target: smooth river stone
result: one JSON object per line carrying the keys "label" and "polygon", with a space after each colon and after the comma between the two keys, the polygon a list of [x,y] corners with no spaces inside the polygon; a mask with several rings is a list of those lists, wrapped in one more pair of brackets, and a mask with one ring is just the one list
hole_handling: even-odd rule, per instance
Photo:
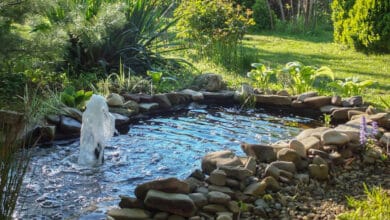
{"label": "smooth river stone", "polygon": [[136,187],[134,192],[137,198],[141,200],[144,200],[146,195],[149,190],[157,190],[169,193],[181,193],[188,194],[190,191],[190,187],[188,183],[181,181],[176,178],[167,178],[169,179],[156,180],[148,182],[141,184]]}

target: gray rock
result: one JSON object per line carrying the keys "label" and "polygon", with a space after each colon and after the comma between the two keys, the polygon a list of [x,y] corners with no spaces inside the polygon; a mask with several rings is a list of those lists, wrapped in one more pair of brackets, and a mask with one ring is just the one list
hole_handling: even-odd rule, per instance
{"label": "gray rock", "polygon": [[212,184],[220,186],[224,186],[226,184],[226,180],[227,176],[225,172],[225,171],[217,169],[213,171],[212,171],[209,176],[208,181]]}
{"label": "gray rock", "polygon": [[291,107],[294,108],[307,108],[307,106],[304,102],[303,104],[303,101],[293,100],[291,104]]}
{"label": "gray rock", "polygon": [[316,137],[315,136],[311,136],[309,137],[303,138],[299,140],[304,146],[304,147],[306,151],[306,152],[311,149],[320,149],[321,144],[320,140]]}
{"label": "gray rock", "polygon": [[318,93],[313,91],[309,92],[303,93],[299,95],[298,95],[297,99],[298,101],[302,101],[302,102],[307,98],[311,97],[315,97],[318,96]]}
{"label": "gray rock", "polygon": [[338,120],[345,121],[349,119],[349,112],[352,111],[365,111],[365,108],[360,108],[362,107],[356,108],[349,107],[345,107],[343,108],[339,108],[334,110],[331,115],[334,120]]}
{"label": "gray rock", "polygon": [[176,193],[168,193],[151,189],[147,193],[146,197],[144,201],[145,205],[151,208],[156,209],[174,214],[186,217],[190,217],[194,215],[196,211],[196,207],[193,201],[188,195]]}
{"label": "gray rock", "polygon": [[230,201],[227,206],[227,207],[229,210],[230,211],[235,214],[239,213],[241,210],[237,201]]}
{"label": "gray rock", "polygon": [[77,108],[67,107],[62,107],[60,110],[60,112],[61,114],[72,118],[77,120],[78,122],[82,122],[82,115],[83,113],[79,110]]}
{"label": "gray rock", "polygon": [[77,120],[76,119],[64,116],[63,117],[62,115],[61,120],[59,127],[59,131],[64,134],[79,134],[81,129],[81,123]]}
{"label": "gray rock", "polygon": [[157,212],[153,217],[154,220],[164,220],[168,219],[169,215],[169,213],[165,212]]}
{"label": "gray rock", "polygon": [[320,139],[321,135],[324,131],[331,129],[327,127],[318,127],[313,129],[311,128],[303,130],[296,138],[297,140],[302,141],[300,140],[311,136],[318,137],[316,138]]}
{"label": "gray rock", "polygon": [[190,189],[190,192],[192,192],[198,188],[199,187],[204,186],[205,183],[202,181],[196,178],[190,176],[190,177],[187,178],[183,181],[188,184]]}
{"label": "gray rock", "polygon": [[244,165],[244,168],[251,171],[254,174],[256,174],[256,171],[257,165],[256,161],[254,157],[248,157]]}
{"label": "gray rock", "polygon": [[270,95],[254,95],[256,103],[261,104],[273,105],[278,106],[291,106],[292,102],[292,98],[288,96]]}
{"label": "gray rock", "polygon": [[319,165],[315,164],[309,164],[309,175],[314,178],[320,180],[326,180],[328,179],[328,175],[329,169],[327,165],[323,164]]}
{"label": "gray rock", "polygon": [[153,102],[158,103],[159,107],[162,109],[169,109],[173,106],[172,105],[166,94],[157,94],[153,95]]}
{"label": "gray rock", "polygon": [[138,114],[139,112],[139,104],[137,102],[130,100],[129,100],[125,102],[122,107],[132,111],[134,115],[135,114]]}
{"label": "gray rock", "polygon": [[181,93],[190,95],[193,101],[198,102],[204,100],[204,97],[202,93],[200,92],[189,89],[185,89],[181,91]]}
{"label": "gray rock", "polygon": [[202,158],[201,166],[204,173],[209,174],[218,167],[223,166],[237,166],[243,165],[241,161],[233,152],[226,150],[224,151],[219,151],[210,153],[206,155]]}
{"label": "gray rock", "polygon": [[120,95],[115,93],[112,93],[107,96],[106,101],[108,106],[119,107],[123,106],[124,102],[124,98]]}
{"label": "gray rock", "polygon": [[148,211],[141,209],[131,209],[127,208],[121,209],[115,208],[108,211],[107,215],[115,219],[116,220],[137,220],[150,219],[151,217],[151,213]]}
{"label": "gray rock", "polygon": [[193,201],[198,208],[200,208],[208,204],[208,200],[205,194],[201,193],[193,193],[189,194],[189,196]]}
{"label": "gray rock", "polygon": [[342,98],[339,96],[333,96],[331,100],[331,104],[337,106],[342,106]]}
{"label": "gray rock", "polygon": [[245,143],[241,144],[241,149],[245,152],[247,156],[250,156],[255,158],[260,162],[264,162],[268,163],[276,160],[276,154],[273,147],[272,146],[255,144],[250,144]]}
{"label": "gray rock", "polygon": [[234,96],[234,100],[239,102],[243,102],[249,96],[254,94],[254,90],[251,86],[247,84],[242,84],[239,90],[235,91]]}
{"label": "gray rock", "polygon": [[328,130],[323,133],[322,132],[321,139],[323,144],[326,145],[335,145],[342,146],[346,144],[350,141],[350,137],[347,135],[343,133],[333,129],[329,130]]}
{"label": "gray rock", "polygon": [[382,137],[380,139],[380,143],[385,147],[386,147],[390,146],[390,132],[385,132],[387,133],[384,133]]}
{"label": "gray rock", "polygon": [[265,192],[267,185],[265,182],[256,182],[249,185],[244,189],[243,193],[247,195],[258,196],[265,194]]}
{"label": "gray rock", "polygon": [[336,110],[340,108],[341,107],[338,107],[334,105],[326,105],[321,107],[320,106],[320,110],[322,113],[326,113],[329,114]]}
{"label": "gray rock", "polygon": [[287,171],[291,173],[296,173],[296,167],[294,163],[293,162],[281,161],[275,161],[268,165],[270,166],[274,166],[285,171]]}
{"label": "gray rock", "polygon": [[239,180],[243,180],[247,178],[248,177],[253,175],[253,172],[241,166],[231,166],[227,165],[229,166],[220,166],[219,168],[224,171],[229,178],[234,178]]}
{"label": "gray rock", "polygon": [[176,178],[168,178],[166,179],[156,180],[148,182],[141,184],[136,187],[134,192],[137,198],[141,200],[144,200],[146,195],[148,191],[154,189],[154,190],[158,190],[163,192],[176,193],[182,193],[187,194],[190,192],[190,188],[188,183],[181,181]]}
{"label": "gray rock", "polygon": [[316,155],[313,160],[313,164],[320,165],[322,164],[327,165],[328,163],[321,157],[317,155]]}
{"label": "gray rock", "polygon": [[119,203],[119,207],[122,208],[144,208],[144,206],[143,201],[139,200],[136,198],[134,198],[126,196],[120,196],[121,201]]}
{"label": "gray rock", "polygon": [[296,180],[297,179],[300,183],[308,184],[310,179],[308,174],[303,173],[301,174],[297,174],[294,176]]}
{"label": "gray rock", "polygon": [[214,213],[221,212],[227,212],[228,210],[225,206],[218,204],[210,204],[205,206],[201,209],[206,212],[216,214]]}
{"label": "gray rock", "polygon": [[294,150],[292,149],[287,148],[280,150],[277,154],[277,159],[281,161],[284,161],[293,162],[297,168],[300,167],[301,160],[301,156]]}
{"label": "gray rock", "polygon": [[111,113],[115,120],[115,126],[118,127],[116,126],[121,126],[129,123],[129,119],[130,121],[129,117],[116,113]]}
{"label": "gray rock", "polygon": [[208,193],[207,196],[209,203],[216,204],[221,204],[226,205],[231,201],[231,197],[227,194],[220,192],[216,191],[212,191]]}
{"label": "gray rock", "polygon": [[388,112],[384,113],[378,113],[370,116],[369,119],[370,119],[377,122],[379,126],[384,128],[388,130],[390,130],[390,113],[386,113]]}
{"label": "gray rock", "polygon": [[159,108],[159,104],[158,103],[154,103],[155,102],[151,103],[139,103],[139,111],[143,113],[146,112],[150,112],[154,110],[157,110]]}
{"label": "gray rock", "polygon": [[331,97],[325,96],[317,96],[315,97],[311,97],[305,98],[303,102],[309,106],[311,108],[319,109],[320,108],[323,106],[331,104]]}
{"label": "gray rock", "polygon": [[221,186],[209,185],[208,190],[211,191],[215,191],[222,192],[226,194],[227,194],[232,197],[233,195],[234,197],[234,191],[230,188],[225,186]]}
{"label": "gray rock", "polygon": [[218,211],[216,220],[233,220],[233,213],[227,212],[219,212]]}
{"label": "gray rock", "polygon": [[345,107],[360,106],[363,104],[363,100],[362,96],[354,96],[349,98],[348,98],[344,100],[346,102],[343,102],[343,104],[346,103],[349,105]]}
{"label": "gray rock", "polygon": [[180,92],[171,92],[166,94],[169,100],[172,105],[178,105],[189,104],[192,100],[192,96],[186,93]]}
{"label": "gray rock", "polygon": [[[295,167],[294,163],[290,162],[282,161],[276,161],[268,165],[265,171],[265,175],[267,176],[271,176],[278,180],[281,179],[291,179],[293,176],[294,175],[292,171],[289,171],[294,169],[295,171]],[[280,166],[287,169],[282,169],[278,167],[277,167],[276,163],[278,162],[285,163],[285,165]],[[291,167],[288,167],[288,165],[291,165]]]}
{"label": "gray rock", "polygon": [[222,76],[217,74],[210,73],[206,73],[201,75],[195,78],[194,83],[198,88],[202,90],[203,89],[207,91],[213,92],[221,90],[223,90],[226,86],[222,79]]}

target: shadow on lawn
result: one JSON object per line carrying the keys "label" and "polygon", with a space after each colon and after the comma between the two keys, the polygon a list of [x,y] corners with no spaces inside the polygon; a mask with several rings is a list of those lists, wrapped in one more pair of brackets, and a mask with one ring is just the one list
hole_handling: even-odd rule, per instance
{"label": "shadow on lawn", "polygon": [[246,35],[246,39],[252,39],[251,35],[259,35],[272,37],[276,37],[297,41],[304,41],[316,43],[332,43],[333,41],[333,32],[329,31],[324,31],[320,33],[312,34],[313,33],[301,34],[292,34],[276,32],[271,32],[263,31],[265,32],[251,33],[247,37]]}

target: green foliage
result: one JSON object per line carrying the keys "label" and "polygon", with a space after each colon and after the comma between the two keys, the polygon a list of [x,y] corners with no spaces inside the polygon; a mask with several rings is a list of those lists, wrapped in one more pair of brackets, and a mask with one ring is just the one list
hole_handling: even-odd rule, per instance
{"label": "green foliage", "polygon": [[324,126],[325,127],[330,127],[331,126],[330,122],[331,124],[331,115],[329,114],[323,114]]}
{"label": "green foliage", "polygon": [[272,75],[275,75],[275,72],[272,70],[268,68],[263,64],[259,63],[252,63],[251,65],[254,69],[247,73],[247,76],[255,82],[258,88],[268,88],[270,81]]}
{"label": "green foliage", "polygon": [[255,23],[251,17],[251,11],[244,12],[242,7],[238,5],[234,5],[231,0],[189,0],[187,1],[182,1],[181,3],[175,11],[175,17],[180,18],[177,24],[178,36],[179,37],[186,39],[190,47],[195,47],[200,55],[202,56],[211,58],[215,63],[221,63],[226,66],[233,67],[237,59],[237,46],[249,27]]}
{"label": "green foliage", "polygon": [[326,77],[330,79],[330,80],[334,80],[334,73],[329,67],[323,66],[319,68],[316,68],[312,66],[306,66],[299,62],[288,62],[283,69],[279,70],[279,72],[288,73],[291,78],[290,85],[289,85],[293,92],[298,94],[309,91],[314,86],[315,80],[321,77]]}
{"label": "green foliage", "polygon": [[369,80],[359,81],[359,77],[348,77],[343,80],[345,81],[340,80],[336,80],[328,85],[336,89],[336,91],[344,95],[345,96],[352,96],[359,95],[363,94],[364,90],[368,87],[372,86],[375,82],[373,80]]}
{"label": "green foliage", "polygon": [[390,2],[387,0],[334,0],[332,3],[332,18],[334,26],[334,41],[348,45],[356,49],[371,52],[390,52],[390,27]]}
{"label": "green foliage", "polygon": [[[268,0],[256,0],[252,8],[253,12],[253,18],[256,24],[255,23],[255,28],[258,30],[268,30],[272,29],[272,22],[276,22],[277,21],[277,17],[274,11],[273,10],[269,11],[267,7],[266,2]],[[271,19],[272,16],[272,21]]]}
{"label": "green foliage", "polygon": [[374,187],[369,189],[366,184],[363,184],[365,193],[367,198],[363,200],[359,200],[352,197],[347,197],[348,206],[354,210],[344,213],[337,216],[337,219],[343,220],[352,219],[387,219],[388,216],[390,216],[390,196],[380,187]]}
{"label": "green foliage", "polygon": [[84,108],[85,106],[85,102],[89,100],[93,93],[92,91],[88,91],[80,90],[76,91],[74,87],[70,86],[70,87],[65,88],[63,92],[61,94],[61,101],[66,105],[70,107],[76,107],[80,109]]}

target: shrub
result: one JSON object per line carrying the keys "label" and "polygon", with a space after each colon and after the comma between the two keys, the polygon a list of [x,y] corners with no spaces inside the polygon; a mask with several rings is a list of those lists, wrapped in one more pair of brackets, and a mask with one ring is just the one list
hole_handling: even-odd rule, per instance
{"label": "shrub", "polygon": [[371,52],[390,52],[390,27],[390,2],[387,0],[334,0],[332,4],[332,18],[334,25],[334,37],[335,41],[348,45],[356,49]]}
{"label": "shrub", "polygon": [[175,16],[180,19],[177,24],[178,36],[187,39],[189,43],[196,47],[201,54],[213,58],[217,62],[228,63],[234,60],[237,55],[236,53],[237,46],[244,35],[248,27],[254,24],[254,20],[250,18],[251,13],[249,10],[245,15],[243,8],[237,4],[235,7],[231,0],[189,0],[187,1],[182,1],[181,3],[175,11]]}

